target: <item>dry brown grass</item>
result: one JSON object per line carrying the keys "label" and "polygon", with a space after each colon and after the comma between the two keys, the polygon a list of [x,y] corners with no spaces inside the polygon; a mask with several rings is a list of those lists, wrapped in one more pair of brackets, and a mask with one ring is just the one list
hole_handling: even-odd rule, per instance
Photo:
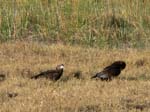
{"label": "dry brown grass", "polygon": [[[145,49],[146,50],[126,49],[112,49],[114,50],[106,49],[88,48],[84,48],[76,46],[72,46],[59,44],[48,44],[33,42],[22,42],[12,42],[2,43],[0,46],[0,72],[6,74],[6,79],[7,80],[0,82],[0,111],[3,112],[69,112],[111,112],[143,111],[147,112],[150,111],[150,56],[150,51]],[[127,62],[127,67],[121,74],[118,78],[113,80],[110,82],[105,82],[97,80],[90,80],[90,77],[95,73],[103,69],[107,65],[111,63],[116,60],[123,60]],[[53,68],[59,63],[64,63],[65,67],[64,76],[57,82],[53,82],[45,79],[33,80],[28,78],[41,71]],[[84,79],[79,80],[74,78],[70,72],[81,70]],[[66,77],[70,77],[67,81]]]}

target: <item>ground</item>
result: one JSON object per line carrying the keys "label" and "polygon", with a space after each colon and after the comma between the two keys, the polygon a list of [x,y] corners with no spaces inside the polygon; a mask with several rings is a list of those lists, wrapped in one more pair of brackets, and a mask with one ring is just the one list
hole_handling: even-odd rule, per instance
{"label": "ground", "polygon": [[[61,44],[48,44],[36,42],[26,41],[11,41],[0,44],[0,70],[1,74],[5,74],[6,76],[5,80],[0,82],[0,111],[3,112],[70,112],[101,112],[127,112],[142,111],[146,112],[150,111],[150,53],[149,49],[133,49],[127,48],[123,49],[105,49],[85,47],[65,45]],[[106,66],[117,60],[123,60],[127,63],[127,67],[122,72],[119,77],[109,82],[97,80],[91,80],[90,77],[96,73],[100,71]],[[30,77],[42,71],[50,69],[54,69],[57,64],[62,64],[62,62],[65,66],[65,70],[63,75],[59,81],[55,82],[45,79],[32,80]],[[81,79],[74,78],[72,73],[77,71],[81,71],[82,75]]]}

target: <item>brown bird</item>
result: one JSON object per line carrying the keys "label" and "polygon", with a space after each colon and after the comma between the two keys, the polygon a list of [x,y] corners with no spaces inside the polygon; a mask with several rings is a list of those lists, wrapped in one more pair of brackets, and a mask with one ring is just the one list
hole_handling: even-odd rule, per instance
{"label": "brown bird", "polygon": [[123,61],[115,61],[115,62],[108,66],[103,69],[103,70],[92,77],[90,78],[97,78],[97,77],[101,79],[102,80],[110,80],[113,78],[111,77],[116,77],[120,74],[123,69],[125,69],[126,65],[127,64]]}
{"label": "brown bird", "polygon": [[54,81],[58,81],[57,80],[61,78],[59,77],[61,77],[63,73],[64,65],[62,64],[59,65],[58,64],[55,70],[49,70],[42,72],[39,74],[35,76],[31,77],[31,79],[36,79],[44,77],[48,79],[50,79]]}

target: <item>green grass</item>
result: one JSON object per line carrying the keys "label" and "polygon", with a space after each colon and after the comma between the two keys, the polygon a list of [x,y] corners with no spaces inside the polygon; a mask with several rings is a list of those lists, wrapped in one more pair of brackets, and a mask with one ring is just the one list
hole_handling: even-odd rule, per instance
{"label": "green grass", "polygon": [[131,0],[133,1],[128,0],[124,1],[114,0],[109,1],[103,0],[97,1],[99,0],[66,0],[62,1],[56,0],[22,0],[24,1],[18,0],[12,0],[7,1],[0,1],[0,40],[3,41],[15,39],[29,39],[41,41],[58,42],[68,43],[73,44],[77,44],[85,46],[99,47],[101,48],[108,47],[112,48],[117,47],[117,48],[124,47],[129,47],[142,48],[149,47],[150,43],[150,2],[147,0],[141,1],[143,0]]}

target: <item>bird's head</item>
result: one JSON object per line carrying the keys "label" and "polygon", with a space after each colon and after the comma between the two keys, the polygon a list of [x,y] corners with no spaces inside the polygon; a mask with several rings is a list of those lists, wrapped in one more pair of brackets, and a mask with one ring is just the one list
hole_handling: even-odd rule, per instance
{"label": "bird's head", "polygon": [[57,65],[56,70],[59,70],[64,69],[64,64],[59,64],[61,65]]}
{"label": "bird's head", "polygon": [[127,64],[123,61],[117,61],[113,63],[120,67],[121,70],[125,69],[126,65]]}

